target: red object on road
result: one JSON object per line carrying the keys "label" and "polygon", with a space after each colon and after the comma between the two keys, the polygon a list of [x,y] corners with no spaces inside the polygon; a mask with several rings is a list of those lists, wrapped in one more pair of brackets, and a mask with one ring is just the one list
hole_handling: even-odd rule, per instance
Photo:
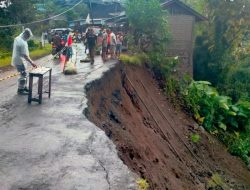
{"label": "red object on road", "polygon": [[70,34],[68,37],[68,46],[72,46],[73,40],[72,41],[72,36]]}
{"label": "red object on road", "polygon": [[61,70],[63,73],[64,69],[66,60],[66,56],[62,54],[60,56],[60,62]]}

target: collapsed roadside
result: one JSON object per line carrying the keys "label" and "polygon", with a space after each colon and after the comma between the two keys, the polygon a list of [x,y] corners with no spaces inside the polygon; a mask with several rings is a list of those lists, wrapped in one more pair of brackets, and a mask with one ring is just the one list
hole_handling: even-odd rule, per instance
{"label": "collapsed roadside", "polygon": [[[243,162],[238,158],[234,157],[227,152],[226,147],[221,144],[218,140],[203,130],[190,118],[181,111],[176,111],[166,99],[166,98],[149,71],[144,67],[120,65],[105,74],[103,78],[94,82],[87,86],[88,104],[88,108],[85,112],[89,119],[106,132],[106,135],[113,140],[117,147],[119,155],[124,162],[128,166],[142,177],[147,179],[150,184],[150,189],[224,189],[250,189],[250,173]],[[200,138],[197,142],[192,139],[193,134],[198,134]]]}

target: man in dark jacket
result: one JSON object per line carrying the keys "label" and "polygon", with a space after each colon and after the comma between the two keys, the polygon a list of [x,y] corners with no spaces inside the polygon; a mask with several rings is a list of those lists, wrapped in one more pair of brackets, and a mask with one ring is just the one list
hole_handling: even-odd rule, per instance
{"label": "man in dark jacket", "polygon": [[94,33],[94,30],[91,28],[88,35],[86,37],[88,47],[89,51],[89,52],[91,63],[92,64],[94,63],[95,49],[97,42],[97,37]]}
{"label": "man in dark jacket", "polygon": [[56,32],[52,39],[53,46],[54,46],[52,50],[52,55],[54,55],[61,51],[62,47],[61,42],[61,38],[57,32]]}

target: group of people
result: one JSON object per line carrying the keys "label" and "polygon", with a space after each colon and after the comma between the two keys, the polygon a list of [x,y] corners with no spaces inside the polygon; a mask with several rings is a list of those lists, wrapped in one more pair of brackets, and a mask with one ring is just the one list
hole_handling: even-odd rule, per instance
{"label": "group of people", "polygon": [[89,55],[91,63],[92,65],[94,62],[94,58],[96,50],[99,47],[101,47],[101,52],[102,58],[104,62],[107,61],[109,53],[111,58],[112,59],[119,58],[120,54],[121,54],[123,42],[124,40],[124,36],[122,32],[118,32],[115,36],[115,33],[110,29],[104,29],[100,30],[99,34],[95,34],[93,28],[89,28],[86,34],[85,39],[85,47],[86,45],[85,53],[87,48],[89,51]]}
{"label": "group of people", "polygon": [[[99,34],[95,35],[93,28],[89,28],[89,29],[85,36],[85,44],[89,51],[89,56],[92,65],[94,62],[94,58],[97,46],[101,46],[101,53],[103,61],[106,61],[108,58],[109,53],[112,60],[119,57],[121,52],[124,39],[124,35],[119,31],[116,35],[109,29],[104,29],[100,30]],[[28,95],[29,91],[27,87],[27,74],[26,70],[27,66],[27,63],[30,63],[35,69],[37,66],[32,60],[29,55],[28,44],[27,42],[33,35],[30,29],[26,28],[20,35],[15,38],[13,47],[12,64],[17,70],[20,74],[20,78],[18,80],[18,94],[24,95]],[[56,51],[58,52],[62,51],[66,58],[65,63],[71,57],[73,53],[72,48],[72,44],[73,42],[72,37],[69,33],[69,31],[65,31],[61,36],[57,32],[53,38],[53,43],[56,47]]]}

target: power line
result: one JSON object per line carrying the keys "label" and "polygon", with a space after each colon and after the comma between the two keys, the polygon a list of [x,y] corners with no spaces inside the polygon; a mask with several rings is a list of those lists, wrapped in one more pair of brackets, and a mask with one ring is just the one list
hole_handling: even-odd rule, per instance
{"label": "power line", "polygon": [[67,10],[61,13],[45,19],[35,21],[26,23],[15,24],[11,25],[3,25],[1,26],[0,24],[0,28],[2,28],[15,27],[20,26],[32,24],[39,23],[53,19],[62,15],[73,9],[81,3],[84,1],[82,0],[81,0],[73,6]]}

